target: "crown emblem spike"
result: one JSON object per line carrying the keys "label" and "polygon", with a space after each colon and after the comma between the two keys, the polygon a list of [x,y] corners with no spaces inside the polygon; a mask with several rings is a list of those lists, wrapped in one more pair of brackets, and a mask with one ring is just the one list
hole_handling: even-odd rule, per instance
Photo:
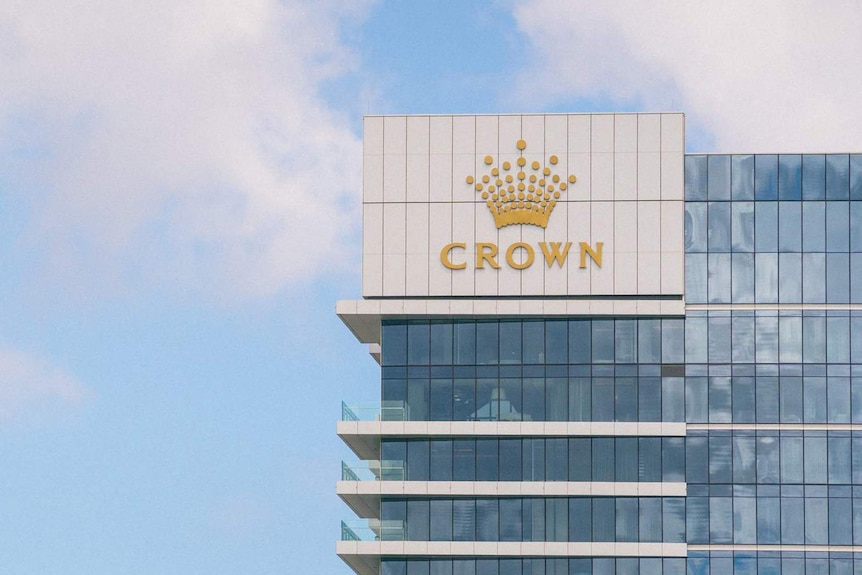
{"label": "crown emblem spike", "polygon": [[[494,158],[489,155],[484,158],[485,165],[489,167],[489,172],[479,177],[468,175],[466,179],[467,184],[474,186],[476,191],[486,203],[498,229],[510,225],[534,225],[545,228],[551,213],[562,194],[569,186],[577,181],[573,174],[565,178],[553,172],[552,168],[537,161],[528,163],[523,153],[527,146],[526,142],[522,139],[515,142],[520,154],[513,167],[507,160],[498,165],[494,165]],[[548,159],[551,166],[558,164],[558,157],[552,154]]]}

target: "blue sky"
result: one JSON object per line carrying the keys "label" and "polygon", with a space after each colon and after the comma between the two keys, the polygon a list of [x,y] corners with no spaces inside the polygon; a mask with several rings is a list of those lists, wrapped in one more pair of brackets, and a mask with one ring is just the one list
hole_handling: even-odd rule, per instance
{"label": "blue sky", "polygon": [[184,573],[350,573],[333,552],[340,521],[351,514],[333,493],[342,458],[354,461],[334,433],[342,402],[375,403],[379,388],[377,367],[334,314],[335,300],[359,297],[359,214],[362,114],[633,111],[685,110],[689,151],[862,152],[862,57],[859,4],[799,2],[789,11],[783,3],[598,3],[545,0],[482,2],[385,1],[323,2],[156,0],[152,2],[9,0],[0,7],[0,574]]}

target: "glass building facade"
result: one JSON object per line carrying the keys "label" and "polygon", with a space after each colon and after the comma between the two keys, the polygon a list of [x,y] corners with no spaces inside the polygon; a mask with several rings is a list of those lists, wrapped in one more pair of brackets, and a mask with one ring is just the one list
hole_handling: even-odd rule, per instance
{"label": "glass building facade", "polygon": [[[381,404],[376,416],[382,422],[426,422],[428,431],[375,435],[370,465],[344,464],[345,482],[404,484],[401,495],[378,489],[360,525],[343,524],[343,538],[393,541],[418,545],[383,548],[370,572],[386,575],[763,575],[862,574],[862,155],[685,155],[685,202],[685,316],[405,317],[383,319],[380,330]],[[355,410],[345,407],[345,419],[363,419]],[[454,542],[472,542],[475,556]]]}

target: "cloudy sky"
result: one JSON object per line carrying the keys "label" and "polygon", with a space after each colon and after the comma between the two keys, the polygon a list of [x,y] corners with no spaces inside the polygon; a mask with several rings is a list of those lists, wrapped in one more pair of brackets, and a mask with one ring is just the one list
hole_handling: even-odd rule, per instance
{"label": "cloudy sky", "polygon": [[486,2],[209,0],[4,0],[0,5],[0,574],[351,573],[333,553],[341,519],[351,515],[333,492],[342,459],[353,460],[334,432],[342,401],[373,404],[378,394],[377,367],[334,315],[334,301],[358,297],[362,114],[632,111],[686,111],[688,152],[862,152],[862,6],[857,2],[592,2],[536,0]]}

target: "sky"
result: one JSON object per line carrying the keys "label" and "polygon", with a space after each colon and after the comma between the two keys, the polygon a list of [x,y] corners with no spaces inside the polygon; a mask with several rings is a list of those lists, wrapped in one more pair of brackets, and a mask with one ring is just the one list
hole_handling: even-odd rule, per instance
{"label": "sky", "polygon": [[334,433],[342,403],[373,405],[379,398],[379,368],[334,314],[335,300],[360,298],[361,116],[375,114],[636,111],[684,111],[688,152],[862,152],[862,3],[848,1],[594,2],[558,0],[474,1],[80,0],[4,0],[0,5],[0,575],[352,573],[334,553],[340,522],[353,516],[335,494],[341,460],[357,461]]}

